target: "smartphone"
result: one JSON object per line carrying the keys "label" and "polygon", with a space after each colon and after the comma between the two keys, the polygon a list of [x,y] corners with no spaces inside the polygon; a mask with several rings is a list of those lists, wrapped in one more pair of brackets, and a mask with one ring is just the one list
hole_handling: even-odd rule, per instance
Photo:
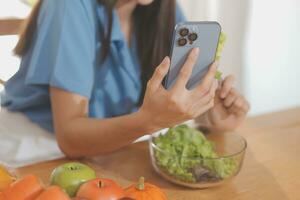
{"label": "smartphone", "polygon": [[221,25],[217,22],[184,22],[176,25],[174,30],[172,42],[171,53],[170,52],[171,63],[169,71],[164,81],[164,87],[169,90],[174,84],[181,69],[188,55],[192,49],[197,47],[200,48],[200,53],[198,58],[196,64],[193,69],[192,74],[186,86],[187,89],[191,89],[195,88],[199,83],[200,85],[202,79],[205,75],[209,68],[211,64],[215,61],[217,49],[221,32]]}

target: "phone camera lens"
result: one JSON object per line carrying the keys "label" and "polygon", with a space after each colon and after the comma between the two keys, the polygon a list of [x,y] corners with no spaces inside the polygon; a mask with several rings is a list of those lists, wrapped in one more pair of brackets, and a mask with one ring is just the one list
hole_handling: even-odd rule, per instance
{"label": "phone camera lens", "polygon": [[187,43],[187,39],[183,38],[180,38],[178,41],[178,45],[181,46],[185,46]]}
{"label": "phone camera lens", "polygon": [[198,37],[198,35],[196,33],[192,33],[188,35],[188,39],[191,41],[196,41]]}
{"label": "phone camera lens", "polygon": [[180,36],[184,37],[188,35],[189,34],[189,30],[186,28],[182,28],[182,30],[181,28],[179,32]]}

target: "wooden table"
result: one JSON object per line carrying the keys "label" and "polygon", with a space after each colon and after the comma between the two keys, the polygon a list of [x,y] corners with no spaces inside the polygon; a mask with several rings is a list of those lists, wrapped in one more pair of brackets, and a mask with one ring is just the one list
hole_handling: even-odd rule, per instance
{"label": "wooden table", "polygon": [[[258,200],[283,200],[288,199],[295,200],[300,199],[300,108],[290,110],[247,119],[237,132],[245,137],[248,142],[248,147],[243,168],[239,175],[231,181],[221,186],[209,189],[197,190],[189,189],[171,184],[160,177],[155,173],[150,164],[148,148],[146,143],[138,143],[125,148],[113,154],[92,159],[80,160],[90,165],[97,170],[97,175],[101,177],[105,177],[114,179],[124,187],[137,180],[139,176],[143,175],[149,181],[163,188],[170,200],[224,200],[229,199]],[[51,170],[58,165],[70,161],[66,159],[52,161],[18,169],[17,174],[21,176],[32,173],[38,175],[47,185]]]}

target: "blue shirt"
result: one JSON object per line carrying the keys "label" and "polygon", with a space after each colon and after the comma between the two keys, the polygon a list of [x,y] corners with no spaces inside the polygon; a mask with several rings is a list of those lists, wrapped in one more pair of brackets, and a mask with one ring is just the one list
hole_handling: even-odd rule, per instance
{"label": "blue shirt", "polygon": [[[6,83],[4,92],[1,95],[1,105],[12,111],[21,111],[32,121],[38,124],[49,131],[53,131],[53,124],[50,99],[49,96],[49,86],[55,87],[87,97],[89,100],[89,117],[98,118],[106,118],[123,115],[136,111],[139,98],[141,91],[140,70],[139,61],[137,55],[137,49],[135,43],[129,48],[124,38],[116,11],[113,12],[113,19],[111,43],[110,45],[111,51],[105,62],[101,64],[100,59],[101,40],[99,31],[107,22],[105,11],[103,6],[98,4],[96,0],[44,0],[41,7],[37,23],[37,32],[34,36],[33,44],[27,53],[22,57],[21,64],[19,71]],[[185,18],[177,5],[176,14],[176,22],[185,21]]]}

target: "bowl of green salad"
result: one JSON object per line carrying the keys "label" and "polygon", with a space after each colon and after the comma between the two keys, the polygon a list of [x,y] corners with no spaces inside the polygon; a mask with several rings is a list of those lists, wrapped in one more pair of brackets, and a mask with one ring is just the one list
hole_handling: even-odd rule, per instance
{"label": "bowl of green salad", "polygon": [[219,134],[210,133],[206,135],[197,129],[190,127],[187,125],[180,125],[175,127],[163,130],[152,135],[149,140],[149,145],[152,164],[156,172],[166,179],[176,184],[193,188],[206,188],[219,185],[224,183],[237,175],[241,169],[243,162],[245,153],[247,146],[247,142],[243,137],[236,133],[225,133]]}

